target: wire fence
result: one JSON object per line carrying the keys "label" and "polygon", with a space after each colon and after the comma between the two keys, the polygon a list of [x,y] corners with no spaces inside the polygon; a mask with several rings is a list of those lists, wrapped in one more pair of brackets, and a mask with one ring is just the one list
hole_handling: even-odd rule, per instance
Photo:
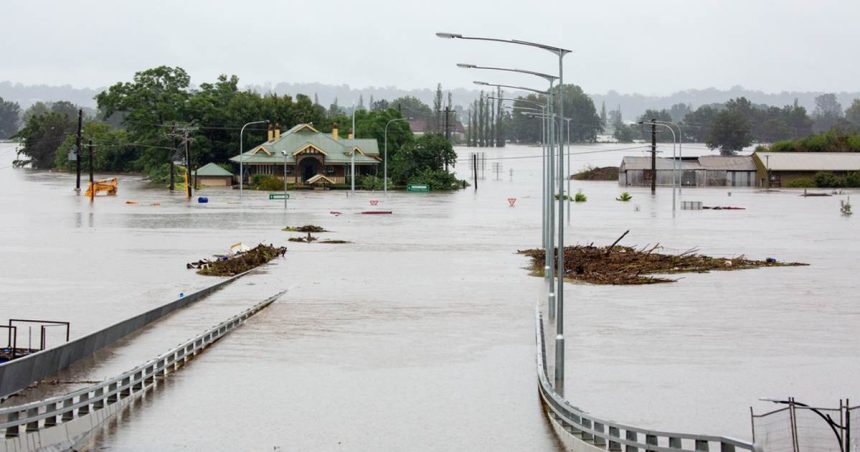
{"label": "wire fence", "polygon": [[860,427],[851,423],[852,416],[860,416],[860,407],[849,408],[848,403],[840,401],[840,408],[824,408],[807,406],[791,399],[776,402],[788,405],[759,415],[751,411],[754,442],[768,452],[841,452],[845,451],[860,452]]}

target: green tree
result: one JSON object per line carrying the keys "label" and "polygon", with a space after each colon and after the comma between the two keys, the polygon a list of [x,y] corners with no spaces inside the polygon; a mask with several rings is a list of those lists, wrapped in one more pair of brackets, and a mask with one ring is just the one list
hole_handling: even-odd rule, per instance
{"label": "green tree", "polygon": [[450,143],[442,134],[429,133],[421,136],[401,148],[391,159],[390,173],[393,180],[398,184],[417,183],[431,183],[431,189],[451,189],[449,182],[456,181],[453,175],[444,170],[446,164],[453,167],[456,163],[457,156]]}
{"label": "green tree", "polygon": [[714,122],[705,144],[711,149],[720,149],[721,154],[726,155],[731,155],[752,143],[749,122],[740,112],[727,110],[719,113]]}
{"label": "green tree", "polygon": [[817,96],[815,99],[816,107],[813,114],[814,123],[813,130],[818,133],[827,131],[834,127],[843,116],[842,107],[833,93],[828,93]]}
{"label": "green tree", "polygon": [[30,116],[22,129],[17,132],[16,137],[21,139],[23,146],[21,153],[29,157],[32,167],[38,169],[49,169],[53,167],[57,149],[69,135],[75,131],[76,125],[76,109],[70,111],[64,103],[60,103],[56,110],[51,109],[45,112],[36,113]]}
{"label": "green tree", "polygon": [[0,96],[0,139],[5,139],[11,137],[17,132],[20,112],[20,107],[16,102],[6,101]]}
{"label": "green tree", "polygon": [[860,99],[854,99],[851,105],[845,111],[845,118],[856,130],[860,130]]}
{"label": "green tree", "polygon": [[393,100],[390,102],[390,106],[400,111],[404,117],[412,119],[423,120],[428,126],[432,126],[431,119],[433,116],[433,112],[429,106],[425,104],[419,99],[413,96],[404,96]]}

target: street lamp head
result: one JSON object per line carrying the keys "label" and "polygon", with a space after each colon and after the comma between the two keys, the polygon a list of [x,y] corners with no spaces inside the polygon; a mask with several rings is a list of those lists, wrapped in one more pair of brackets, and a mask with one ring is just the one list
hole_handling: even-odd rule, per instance
{"label": "street lamp head", "polygon": [[477,85],[486,86],[490,86],[490,84],[486,82],[480,81],[474,81],[473,83]]}
{"label": "street lamp head", "polygon": [[462,34],[457,34],[441,32],[437,32],[436,35],[437,37],[445,39],[449,39],[462,38]]}
{"label": "street lamp head", "polygon": [[458,63],[457,66],[461,68],[468,69],[473,69],[477,67],[476,65],[470,64]]}
{"label": "street lamp head", "polygon": [[286,157],[288,153],[286,152],[288,151],[281,151],[282,155],[284,155]]}

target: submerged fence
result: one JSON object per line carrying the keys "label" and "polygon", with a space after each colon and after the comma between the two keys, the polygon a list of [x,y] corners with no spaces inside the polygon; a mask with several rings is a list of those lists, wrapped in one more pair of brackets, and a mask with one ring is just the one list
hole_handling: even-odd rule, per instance
{"label": "submerged fence", "polygon": [[753,437],[755,442],[763,447],[766,452],[860,452],[860,406],[850,408],[847,402],[839,408],[822,408],[805,406],[789,399],[787,406],[761,414],[752,413]]}
{"label": "submerged fence", "polygon": [[572,405],[554,390],[547,377],[546,354],[542,314],[538,306],[536,314],[537,368],[540,395],[545,405],[549,416],[558,429],[563,430],[558,434],[567,436],[567,440],[573,441],[572,449],[580,451],[594,451],[598,450],[636,452],[658,452],[709,451],[732,452],[743,450],[761,452],[760,448],[748,442],[720,436],[666,432],[650,430],[622,424],[596,417]]}
{"label": "submerged fence", "polygon": [[[285,292],[281,292],[216,325],[197,336],[177,346],[165,353],[117,376],[88,387],[60,396],[8,408],[0,409],[0,434],[5,434],[5,442],[0,440],[0,452],[48,448],[65,449],[72,448],[89,434],[91,430],[127,403],[143,394],[160,380],[168,376],[220,338],[243,324],[245,320],[267,307]],[[76,421],[89,416],[97,420],[82,426],[72,426]]]}

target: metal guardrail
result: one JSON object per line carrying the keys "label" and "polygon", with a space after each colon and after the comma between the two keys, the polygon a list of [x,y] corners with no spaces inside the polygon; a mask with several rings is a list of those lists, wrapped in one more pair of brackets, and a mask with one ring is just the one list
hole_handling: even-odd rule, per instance
{"label": "metal guardrail", "polygon": [[112,344],[130,334],[170,313],[203,299],[211,293],[255,270],[249,270],[180,298],[164,305],[154,308],[102,329],[57,346],[40,351],[18,359],[0,364],[0,399],[21,390],[30,384],[54,374],[70,366],[79,360],[90,356],[97,351]]}
{"label": "metal guardrail", "polygon": [[596,448],[609,451],[643,452],[687,452],[708,451],[733,452],[740,450],[761,452],[760,448],[751,443],[721,436],[691,434],[655,431],[621,424],[596,417],[572,405],[554,390],[546,375],[546,351],[544,341],[543,319],[538,306],[536,314],[537,366],[540,394],[550,416],[568,433],[577,439]]}
{"label": "metal guardrail", "polygon": [[139,396],[155,385],[158,379],[162,379],[174,372],[207,347],[242,324],[246,320],[271,304],[284,293],[283,291],[218,324],[199,335],[183,343],[163,354],[118,376],[67,394],[13,407],[0,409],[0,432],[5,431],[5,438],[16,438],[23,432],[33,432],[58,426],[125,400]]}

